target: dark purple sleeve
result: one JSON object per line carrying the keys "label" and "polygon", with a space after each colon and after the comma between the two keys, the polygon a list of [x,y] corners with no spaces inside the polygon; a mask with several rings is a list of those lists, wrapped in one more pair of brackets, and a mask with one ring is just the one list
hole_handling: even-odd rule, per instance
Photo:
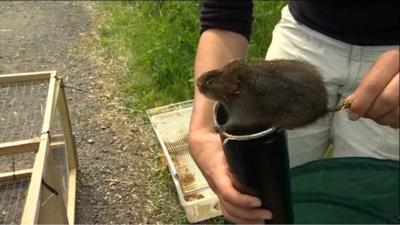
{"label": "dark purple sleeve", "polygon": [[217,28],[227,30],[241,34],[249,40],[250,39],[252,24],[253,16],[252,18],[253,4],[252,0],[242,1],[236,1],[214,0],[202,0],[202,6],[200,14],[201,33],[208,29],[213,28]]}

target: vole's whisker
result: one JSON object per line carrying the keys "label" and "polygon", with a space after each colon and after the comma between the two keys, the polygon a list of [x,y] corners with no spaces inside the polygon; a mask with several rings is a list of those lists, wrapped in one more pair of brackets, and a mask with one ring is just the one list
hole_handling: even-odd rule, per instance
{"label": "vole's whisker", "polygon": [[341,110],[345,108],[345,107],[344,103],[340,103],[336,105],[331,107],[328,107],[328,112],[336,112]]}

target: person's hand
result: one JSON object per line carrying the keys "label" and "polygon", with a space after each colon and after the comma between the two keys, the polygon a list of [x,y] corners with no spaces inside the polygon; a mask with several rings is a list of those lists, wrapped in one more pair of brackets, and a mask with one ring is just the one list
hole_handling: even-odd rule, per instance
{"label": "person's hand", "polygon": [[382,125],[388,125],[394,128],[399,128],[399,54],[399,50],[390,50],[380,56],[368,72],[364,76],[355,92],[347,98],[347,101],[351,103],[349,110],[349,119],[356,120],[362,117],[369,118]]}
{"label": "person's hand", "polygon": [[205,129],[203,131],[190,132],[190,150],[192,155],[199,167],[202,171],[210,187],[217,195],[220,201],[221,209],[225,219],[233,223],[248,224],[263,224],[264,220],[271,219],[272,214],[268,210],[257,208],[261,206],[261,201],[255,197],[241,193],[235,188],[238,186],[233,184],[232,177],[227,164],[218,134]]}

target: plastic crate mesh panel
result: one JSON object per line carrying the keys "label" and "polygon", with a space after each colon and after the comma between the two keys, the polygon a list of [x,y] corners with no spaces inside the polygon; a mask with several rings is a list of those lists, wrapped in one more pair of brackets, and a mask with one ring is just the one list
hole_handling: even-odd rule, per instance
{"label": "plastic crate mesh panel", "polygon": [[184,195],[191,195],[208,187],[207,183],[191,156],[189,152],[188,137],[189,124],[192,110],[192,101],[189,101],[161,107],[149,110],[148,114],[152,124],[162,146],[167,150],[177,174],[176,175],[179,181],[180,187]]}

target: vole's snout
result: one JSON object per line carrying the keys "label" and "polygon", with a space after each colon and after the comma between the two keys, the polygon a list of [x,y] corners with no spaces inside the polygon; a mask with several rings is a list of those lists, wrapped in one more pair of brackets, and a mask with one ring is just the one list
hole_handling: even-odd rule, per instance
{"label": "vole's snout", "polygon": [[196,84],[200,91],[201,92],[204,94],[204,92],[208,92],[208,90],[213,89],[213,87],[215,84],[216,79],[216,75],[213,73],[216,73],[216,71],[210,71],[202,75],[197,79]]}
{"label": "vole's snout", "polygon": [[202,83],[198,78],[196,81],[196,85],[199,89],[200,88],[202,87]]}
{"label": "vole's snout", "polygon": [[206,91],[207,88],[204,84],[203,77],[199,77],[201,78],[197,79],[196,84],[197,87],[200,92],[200,93],[205,94],[207,93],[207,89]]}

